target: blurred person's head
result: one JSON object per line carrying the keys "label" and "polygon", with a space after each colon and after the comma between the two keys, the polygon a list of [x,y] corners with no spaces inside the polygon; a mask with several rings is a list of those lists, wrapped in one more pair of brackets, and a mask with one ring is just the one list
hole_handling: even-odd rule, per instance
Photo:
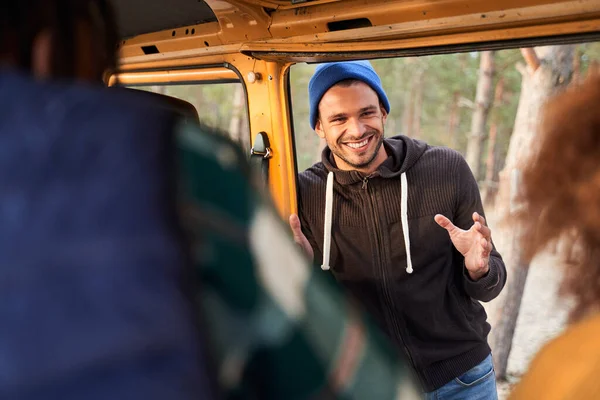
{"label": "blurred person's head", "polygon": [[117,59],[116,47],[119,39],[115,20],[109,0],[12,0],[2,2],[0,16],[0,64],[12,66],[43,79],[72,79],[99,82],[103,79],[105,72],[116,69]]}
{"label": "blurred person's head", "polygon": [[575,304],[571,316],[572,320],[580,318],[586,314],[600,310],[600,75],[596,74],[551,100],[547,106],[541,126],[539,146],[532,161],[523,173],[523,198],[527,207],[523,220],[526,228],[524,242],[526,255],[531,258],[550,244],[563,241],[566,249],[576,249],[574,258],[565,260],[565,268],[562,289],[562,294],[575,299]]}

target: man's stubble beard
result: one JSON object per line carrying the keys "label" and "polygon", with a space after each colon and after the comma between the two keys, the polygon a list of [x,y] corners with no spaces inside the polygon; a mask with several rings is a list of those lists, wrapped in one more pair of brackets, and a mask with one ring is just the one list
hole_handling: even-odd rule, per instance
{"label": "man's stubble beard", "polygon": [[[353,162],[346,158],[341,149],[344,144],[337,144],[336,142],[335,150],[329,146],[333,154],[340,159],[353,168],[358,169],[365,169],[371,165],[376,158],[383,144],[384,136],[385,136],[383,130],[380,135],[377,139],[377,143],[373,153],[368,160],[359,164]],[[363,137],[373,134],[374,137],[380,133],[377,131],[373,130],[365,133]]]}

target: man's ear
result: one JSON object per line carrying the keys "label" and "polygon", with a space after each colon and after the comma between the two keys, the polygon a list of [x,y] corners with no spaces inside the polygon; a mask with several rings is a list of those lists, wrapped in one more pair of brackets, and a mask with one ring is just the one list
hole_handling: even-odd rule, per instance
{"label": "man's ear", "polygon": [[31,52],[31,61],[32,59],[31,71],[34,76],[39,79],[46,79],[52,77],[52,44],[53,46],[52,34],[47,30],[40,32],[34,40]]}
{"label": "man's ear", "polygon": [[325,139],[325,132],[324,132],[320,118],[318,119],[317,120],[315,126],[315,131],[320,138]]}
{"label": "man's ear", "polygon": [[380,108],[382,115],[382,122],[385,123],[387,119],[388,114],[384,106],[380,102]]}

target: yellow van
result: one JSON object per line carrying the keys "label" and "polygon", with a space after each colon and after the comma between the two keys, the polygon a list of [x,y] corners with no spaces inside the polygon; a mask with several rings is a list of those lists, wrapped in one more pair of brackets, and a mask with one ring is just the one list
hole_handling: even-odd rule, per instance
{"label": "yellow van", "polygon": [[[388,78],[401,91],[409,93],[417,104],[411,112],[405,104],[403,115],[397,118],[405,129],[420,131],[427,128],[428,123],[422,113],[445,116],[445,128],[441,121],[432,129],[445,136],[444,144],[464,145],[469,123],[459,113],[472,112],[478,105],[474,91],[480,67],[478,52],[584,42],[592,52],[599,50],[593,45],[600,35],[600,1],[591,0],[229,0],[120,0],[115,2],[123,36],[120,46],[121,68],[111,76],[111,82],[166,94],[187,100],[194,105],[203,121],[228,131],[247,151],[252,160],[264,169],[270,190],[283,218],[296,210],[295,174],[316,160],[321,145],[315,135],[311,134],[305,113],[307,73],[317,62],[351,59],[378,59],[373,63],[384,79]],[[409,82],[433,69],[450,71],[447,63],[464,71],[464,75],[449,77],[447,81],[464,82],[469,90],[446,90],[444,95],[429,96],[427,89]],[[500,68],[510,69],[510,76],[502,81],[515,79],[517,56],[496,61],[496,71]],[[506,155],[506,144],[499,154],[482,158],[481,164],[495,162]],[[433,67],[423,62],[424,56],[448,55],[450,62],[438,57]],[[587,53],[579,51],[579,63],[591,62]],[[485,165],[482,165],[481,181],[486,179]],[[513,119],[516,108],[513,98],[511,115]],[[416,118],[409,119],[406,115],[420,113]],[[403,60],[400,67],[390,60]],[[444,110],[433,107],[444,103]],[[511,90],[504,87],[504,97]]]}
{"label": "yellow van", "polygon": [[[600,69],[600,0],[184,0],[120,0],[115,2],[122,33],[120,69],[112,74],[108,82],[174,96],[194,104],[202,121],[225,131],[245,149],[252,162],[261,170],[282,219],[297,211],[296,174],[318,161],[324,144],[309,127],[307,84],[317,62],[369,59],[381,77],[393,107],[386,123],[387,132],[425,139],[428,143],[452,147],[463,153],[481,187],[482,196],[490,218],[515,211],[518,175],[529,150],[543,101],[558,88],[581,79],[589,70]],[[505,365],[497,366],[497,376],[505,378],[510,340],[493,349]],[[497,248],[511,248],[514,232],[495,231]],[[505,313],[510,322],[498,321],[510,331],[502,337],[512,337],[517,311]],[[511,295],[520,299],[527,273],[519,275],[518,290]]]}

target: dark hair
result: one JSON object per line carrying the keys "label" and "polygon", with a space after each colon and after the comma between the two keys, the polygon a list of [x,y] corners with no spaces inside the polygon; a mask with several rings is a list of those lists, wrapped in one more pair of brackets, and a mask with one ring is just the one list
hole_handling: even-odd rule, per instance
{"label": "dark hair", "polygon": [[31,71],[32,65],[32,51],[34,43],[39,34],[46,31],[52,35],[51,71],[53,76],[69,78],[76,74],[77,65],[82,62],[82,55],[78,53],[82,47],[78,41],[82,40],[81,29],[89,29],[89,35],[84,35],[90,42],[83,47],[91,50],[85,61],[92,63],[94,70],[99,70],[98,78],[102,78],[102,73],[107,70],[115,70],[117,65],[117,46],[119,38],[115,17],[109,0],[11,0],[2,2],[0,17],[0,56],[11,58],[22,70]]}
{"label": "dark hair", "polygon": [[575,303],[571,313],[571,321],[575,320],[600,309],[600,113],[596,111],[600,105],[600,75],[592,75],[580,84],[569,89],[550,101],[546,106],[539,134],[541,143],[531,162],[523,172],[523,198],[528,213],[522,219],[525,229],[524,253],[530,258],[550,244],[563,240],[564,248],[576,251],[564,260],[566,266],[560,292],[574,299]]}

